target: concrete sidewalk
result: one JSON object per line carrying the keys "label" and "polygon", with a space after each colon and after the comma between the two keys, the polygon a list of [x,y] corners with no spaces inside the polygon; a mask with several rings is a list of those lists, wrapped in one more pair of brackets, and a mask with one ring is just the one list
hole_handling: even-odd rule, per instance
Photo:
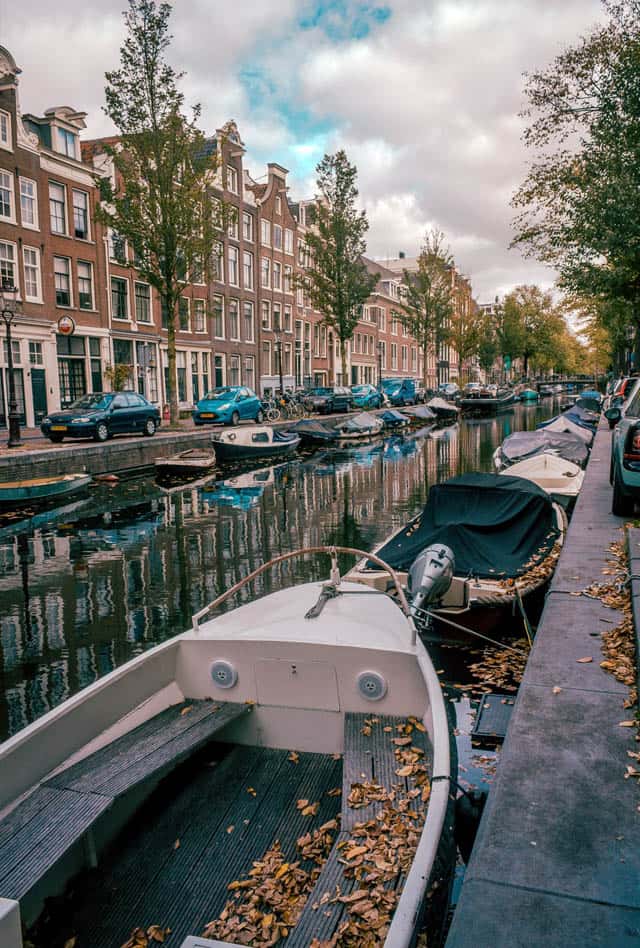
{"label": "concrete sidewalk", "polygon": [[640,942],[640,790],[637,779],[625,779],[626,766],[634,763],[626,752],[639,750],[634,727],[621,727],[619,722],[635,718],[635,710],[622,707],[629,690],[601,668],[601,634],[621,622],[622,614],[603,605],[599,600],[575,595],[593,583],[605,583],[609,543],[624,540],[623,521],[611,515],[611,488],[608,482],[610,433],[602,423],[595,439],[582,491],[577,503],[512,716],[497,775],[481,825],[447,943],[447,948],[531,948],[535,946],[637,946]]}

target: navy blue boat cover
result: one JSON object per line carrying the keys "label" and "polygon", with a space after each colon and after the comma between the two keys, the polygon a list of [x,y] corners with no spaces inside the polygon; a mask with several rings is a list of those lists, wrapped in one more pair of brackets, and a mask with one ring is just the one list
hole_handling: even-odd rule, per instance
{"label": "navy blue boat cover", "polygon": [[471,472],[431,487],[426,505],[421,513],[390,540],[377,554],[395,569],[408,569],[421,551],[431,544],[445,543],[455,553],[455,575],[488,578],[518,577],[550,553],[558,534],[552,502],[548,494],[532,482],[523,478]]}
{"label": "navy blue boat cover", "polygon": [[550,451],[567,460],[577,464],[583,466],[587,460],[589,451],[585,442],[574,434],[562,432],[550,432],[543,428],[533,431],[523,431],[515,432],[507,437],[503,442],[500,450],[504,462],[509,465],[544,452]]}

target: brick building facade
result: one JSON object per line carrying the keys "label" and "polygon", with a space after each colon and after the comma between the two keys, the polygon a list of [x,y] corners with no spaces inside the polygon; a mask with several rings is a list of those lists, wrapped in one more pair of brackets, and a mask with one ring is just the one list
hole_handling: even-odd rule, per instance
{"label": "brick building facade", "polygon": [[[96,221],[96,175],[115,175],[104,145],[117,139],[81,141],[85,114],[67,106],[49,109],[41,116],[21,113],[18,92],[20,70],[8,51],[0,46],[0,279],[18,287],[18,312],[13,325],[14,374],[22,424],[37,425],[47,412],[69,404],[83,393],[110,389],[114,373],[157,405],[167,403],[166,320],[155,292],[140,276],[127,243]],[[206,141],[219,160],[214,189],[233,211],[225,233],[221,233],[209,273],[198,276],[185,290],[179,311],[176,339],[179,406],[186,411],[210,388],[225,384],[244,384],[263,394],[285,387],[376,382],[380,376],[422,376],[422,354],[395,314],[400,303],[402,259],[386,265],[365,259],[365,264],[380,277],[348,345],[347,377],[342,380],[339,347],[334,333],[295,282],[295,276],[306,263],[305,234],[313,224],[313,201],[290,201],[285,167],[271,162],[263,178],[253,178],[244,165],[245,148],[235,123],[228,122]],[[0,346],[0,428],[7,425],[7,356],[5,341]],[[457,364],[449,351],[438,355],[448,370],[438,381],[457,377]],[[75,328],[71,335],[59,333],[59,321],[70,316]],[[429,354],[428,376],[437,379],[435,354]]]}

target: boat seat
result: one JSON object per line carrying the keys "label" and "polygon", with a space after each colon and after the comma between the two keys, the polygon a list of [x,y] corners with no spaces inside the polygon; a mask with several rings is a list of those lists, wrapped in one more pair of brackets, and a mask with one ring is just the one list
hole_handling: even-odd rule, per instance
{"label": "boat seat", "polygon": [[94,753],[48,778],[0,822],[0,897],[21,900],[63,856],[90,831],[97,820],[117,799],[149,779],[172,770],[209,741],[228,724],[251,709],[246,705],[226,702],[186,701],[170,707]]}
{"label": "boat seat", "polygon": [[[413,787],[412,777],[400,778],[395,773],[399,766],[392,739],[401,735],[395,727],[406,722],[406,718],[372,713],[349,713],[345,714],[341,829],[296,925],[287,937],[287,948],[307,948],[315,937],[321,942],[330,940],[346,916],[346,906],[340,901],[326,901],[326,893],[335,896],[337,886],[344,897],[362,884],[356,880],[345,876],[342,855],[344,844],[348,841],[355,826],[375,818],[381,804],[375,803],[359,808],[350,807],[348,800],[353,784],[374,781],[388,788],[401,785],[408,791]],[[411,736],[413,745],[424,751],[429,773],[431,771],[428,740],[423,732],[414,731]],[[384,731],[385,726],[393,731]],[[404,884],[402,878],[397,885]]]}

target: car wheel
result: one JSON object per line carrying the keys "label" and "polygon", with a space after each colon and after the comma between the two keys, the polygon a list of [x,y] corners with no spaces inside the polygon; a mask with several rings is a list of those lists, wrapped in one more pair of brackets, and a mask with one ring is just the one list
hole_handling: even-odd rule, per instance
{"label": "car wheel", "polygon": [[618,475],[617,469],[614,469],[613,484],[612,513],[617,516],[629,516],[633,514],[634,504],[633,498],[630,497],[623,492]]}
{"label": "car wheel", "polygon": [[144,434],[150,437],[154,435],[156,431],[157,426],[155,420],[152,418],[148,418],[145,423],[144,430]]}
{"label": "car wheel", "polygon": [[232,426],[236,426],[239,424],[240,420],[240,416],[238,411],[234,411],[232,414],[230,423]]}
{"label": "car wheel", "polygon": [[102,443],[107,441],[109,437],[109,432],[107,424],[105,422],[101,422],[96,425],[95,432],[94,436],[97,441]]}
{"label": "car wheel", "polygon": [[256,417],[256,423],[261,425],[264,421],[264,414],[262,410],[260,409],[257,414]]}
{"label": "car wheel", "polygon": [[61,443],[63,440],[63,436],[61,435],[48,435],[49,438],[52,443]]}

